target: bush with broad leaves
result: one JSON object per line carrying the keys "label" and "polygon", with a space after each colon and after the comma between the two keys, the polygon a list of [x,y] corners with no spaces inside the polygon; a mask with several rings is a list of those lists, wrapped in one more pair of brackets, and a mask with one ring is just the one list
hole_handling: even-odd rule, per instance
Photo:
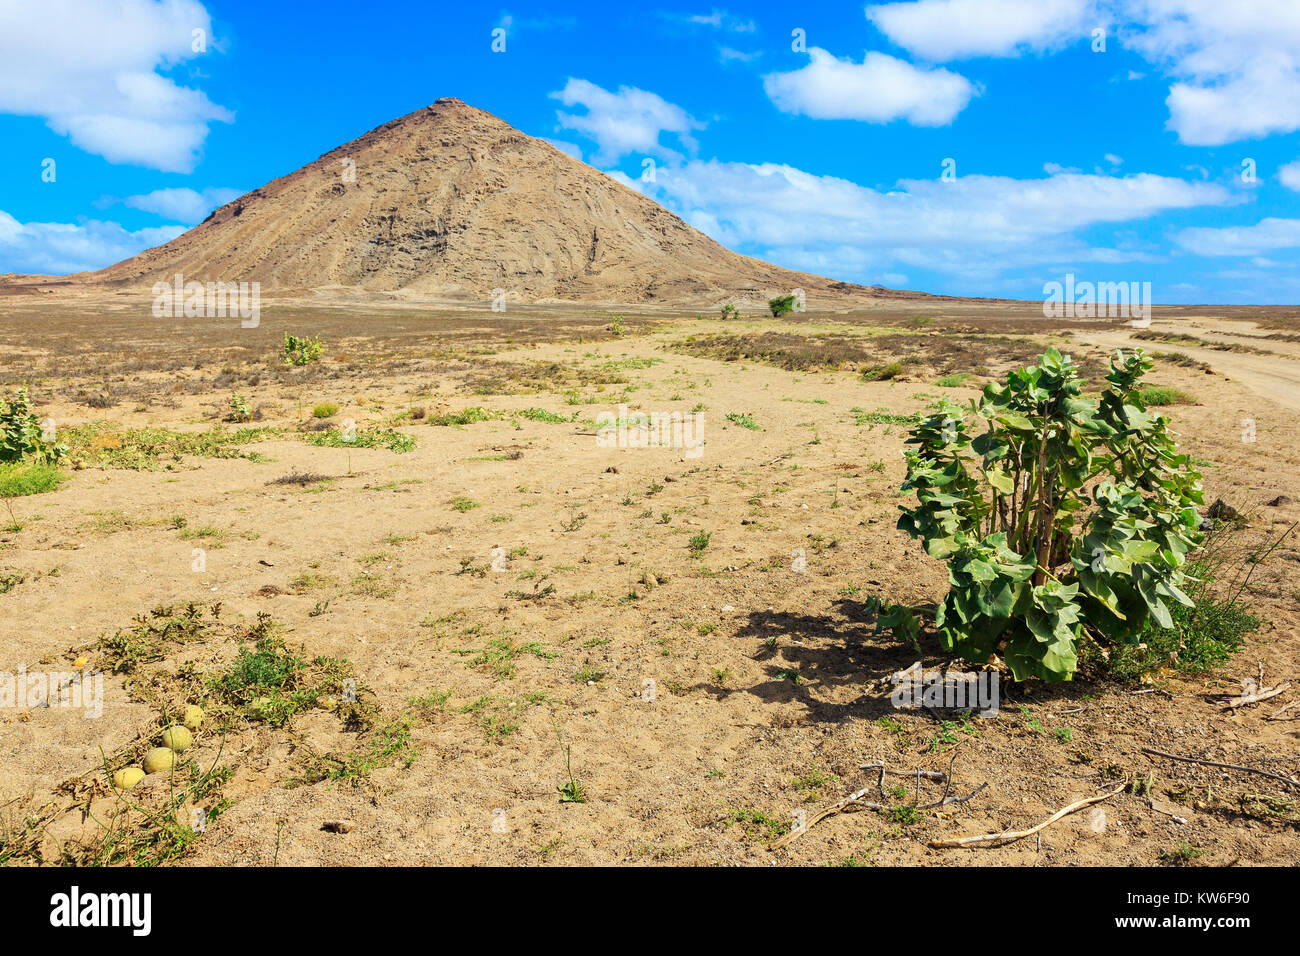
{"label": "bush with broad leaves", "polygon": [[[1106,385],[1096,402],[1082,398],[1082,381],[1071,359],[1050,348],[1035,365],[1009,374],[1004,387],[990,384],[968,408],[944,402],[909,434],[905,490],[915,490],[918,506],[904,509],[897,527],[922,540],[928,555],[948,562],[950,590],[936,611],[935,624],[944,648],[979,664],[1000,653],[1016,679],[1069,680],[1077,667],[1076,649],[1085,629],[1100,643],[1138,643],[1149,626],[1171,627],[1170,602],[1192,604],[1182,589],[1186,556],[1200,542],[1201,477],[1176,447],[1164,417],[1147,412],[1137,390],[1152,362],[1140,351],[1112,359]],[[914,636],[918,627],[908,607],[881,607],[880,623]]]}
{"label": "bush with broad leaves", "polygon": [[19,388],[16,396],[7,402],[0,398],[0,463],[14,463],[22,461],[29,461],[41,464],[58,464],[66,457],[68,449],[47,433],[41,422],[33,412],[26,388]]}

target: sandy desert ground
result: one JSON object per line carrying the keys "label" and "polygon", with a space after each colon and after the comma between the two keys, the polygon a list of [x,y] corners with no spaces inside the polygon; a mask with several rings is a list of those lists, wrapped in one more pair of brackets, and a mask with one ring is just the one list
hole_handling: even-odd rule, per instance
{"label": "sandy desert ground", "polygon": [[[135,297],[10,296],[0,300],[0,393],[28,384],[40,415],[52,417],[78,465],[58,491],[6,501],[0,520],[0,668],[103,674],[103,716],[57,707],[0,710],[0,858],[10,863],[347,864],[744,864],[1251,865],[1300,859],[1296,789],[1264,776],[1143,756],[1140,747],[1300,775],[1300,722],[1267,718],[1299,692],[1229,712],[1213,697],[1258,672],[1300,685],[1300,538],[1290,538],[1255,570],[1250,597],[1264,623],[1227,665],[1193,678],[1169,671],[1145,686],[1087,674],[1067,685],[1008,685],[995,719],[947,719],[891,707],[887,676],[917,659],[913,650],[875,632],[865,600],[933,601],[943,594],[945,570],[895,527],[907,419],[941,394],[956,400],[1055,343],[1095,376],[1113,347],[1141,345],[1158,355],[1151,381],[1186,391],[1193,402],[1164,409],[1205,474],[1206,504],[1220,497],[1248,516],[1239,538],[1246,554],[1300,518],[1300,314],[1286,309],[1162,309],[1140,343],[1129,328],[1045,321],[1033,305],[908,303],[774,320],[750,306],[738,321],[671,311],[514,308],[507,312],[291,302],[268,305],[256,330],[213,319],[157,320]],[[625,404],[630,410],[702,414],[704,450],[598,447],[594,419]],[[775,851],[799,809],[809,819],[874,779],[858,767],[880,760],[896,771],[952,769],[954,794],[988,786],[969,801],[916,813],[943,788],[902,775],[885,778],[892,810],[834,814]],[[203,705],[208,717],[180,766],[119,795],[109,772],[137,761],[189,702]],[[1032,825],[1066,804],[1129,778],[1130,789],[1031,838],[997,849],[932,850],[927,840]],[[278,361],[283,332],[322,337],[323,360],[299,369]],[[231,394],[245,395],[253,421],[227,424]],[[885,381],[863,375],[896,362],[903,370]],[[925,666],[947,664],[929,637]],[[363,441],[335,441],[348,419]]]}

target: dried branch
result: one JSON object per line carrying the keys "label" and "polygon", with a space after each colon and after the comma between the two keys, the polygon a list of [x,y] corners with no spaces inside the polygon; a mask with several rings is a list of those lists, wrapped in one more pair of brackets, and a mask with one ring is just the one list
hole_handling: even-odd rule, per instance
{"label": "dried branch", "polygon": [[1126,780],[1120,787],[1106,793],[1077,801],[1063,808],[1044,821],[1029,829],[1017,831],[1004,831],[960,838],[932,840],[928,844],[933,848],[957,848],[969,846],[999,846],[1025,838],[1039,832],[1065,816],[1085,807],[1105,800],[1122,792],[1128,784]]}

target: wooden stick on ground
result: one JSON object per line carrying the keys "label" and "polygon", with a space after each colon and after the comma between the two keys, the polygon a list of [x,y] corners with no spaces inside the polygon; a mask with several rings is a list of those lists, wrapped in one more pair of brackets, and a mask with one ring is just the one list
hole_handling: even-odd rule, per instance
{"label": "wooden stick on ground", "polygon": [[862,799],[872,787],[868,786],[847,796],[816,815],[805,823],[802,829],[790,831],[770,845],[770,849],[774,850],[779,849],[805,833],[815,824],[828,817],[841,812],[849,806],[878,810],[886,810],[890,808],[883,804],[866,801]]}
{"label": "wooden stick on ground", "polygon": [[1106,793],[1077,801],[1063,808],[1044,821],[1028,829],[1017,831],[1004,831],[959,838],[932,840],[928,845],[933,848],[957,848],[969,846],[1000,846],[1035,834],[1044,829],[1063,817],[1085,807],[1113,797],[1123,791],[1127,785],[1127,781],[1117,788]]}
{"label": "wooden stick on ground", "polygon": [[1291,688],[1290,682],[1285,682],[1266,690],[1261,685],[1257,685],[1257,689],[1253,692],[1234,697],[1225,703],[1225,710],[1233,710],[1248,704],[1258,703],[1276,696]]}
{"label": "wooden stick on ground", "polygon": [[[918,811],[967,801],[989,786],[986,782],[965,797],[949,797],[952,781],[952,768],[957,755],[954,751],[947,773],[935,771],[892,771],[887,769],[882,761],[860,765],[859,769],[879,771],[875,785],[884,799],[883,780],[886,773],[898,773],[911,776],[915,773],[919,784],[920,779],[942,780],[945,784],[943,796],[935,803],[915,807]],[[768,849],[775,850],[783,847],[805,833],[819,822],[831,816],[842,812],[851,807],[883,811],[893,809],[887,804],[863,800],[872,787],[868,785],[838,801],[806,821],[801,829],[791,831],[772,843]]]}
{"label": "wooden stick on ground", "polygon": [[[1279,716],[1300,706],[1300,700],[1292,703],[1285,705],[1272,713],[1266,719],[1272,720],[1283,719]],[[1295,718],[1286,718],[1289,719],[1297,719]]]}
{"label": "wooden stick on ground", "polygon": [[1229,764],[1197,758],[1187,757],[1163,752],[1147,747],[1142,747],[1141,751],[1146,754],[1164,757],[1173,760],[1253,773],[1268,777],[1293,786],[1300,787],[1300,781],[1268,771],[1246,766]]}

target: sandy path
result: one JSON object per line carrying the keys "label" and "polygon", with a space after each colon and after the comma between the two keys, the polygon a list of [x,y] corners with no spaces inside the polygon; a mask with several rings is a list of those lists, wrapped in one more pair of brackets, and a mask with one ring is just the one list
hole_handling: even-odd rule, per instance
{"label": "sandy path", "polygon": [[[1216,370],[1238,381],[1251,392],[1295,411],[1300,411],[1300,355],[1291,356],[1285,343],[1267,342],[1267,348],[1277,351],[1276,355],[1228,352],[1180,343],[1168,346],[1133,339],[1130,331],[1088,333],[1086,337],[1088,342],[1109,348],[1115,348],[1177,351],[1208,364]],[[1256,338],[1247,336],[1227,336],[1224,341],[1247,343]]]}

